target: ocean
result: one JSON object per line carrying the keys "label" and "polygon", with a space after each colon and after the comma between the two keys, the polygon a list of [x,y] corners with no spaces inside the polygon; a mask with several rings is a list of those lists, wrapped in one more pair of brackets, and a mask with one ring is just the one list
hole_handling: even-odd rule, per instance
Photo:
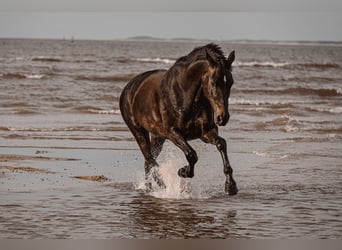
{"label": "ocean", "polygon": [[[168,69],[180,57],[190,52],[194,47],[204,45],[211,41],[181,40],[129,40],[107,41],[0,39],[0,238],[339,238],[342,234],[342,46],[338,43],[233,42],[217,41],[227,55],[234,49],[236,54],[233,70],[234,83],[229,102],[230,122],[219,129],[221,136],[227,140],[229,156],[239,190],[237,196],[227,196],[224,192],[224,176],[221,158],[215,147],[195,140],[190,142],[199,156],[193,180],[181,180],[176,171],[186,163],[183,153],[168,141],[158,160],[167,188],[147,194],[144,190],[144,178],[143,157],[132,135],[121,118],[118,101],[121,91],[130,79],[141,72],[154,69]],[[98,177],[89,182],[84,177]]]}

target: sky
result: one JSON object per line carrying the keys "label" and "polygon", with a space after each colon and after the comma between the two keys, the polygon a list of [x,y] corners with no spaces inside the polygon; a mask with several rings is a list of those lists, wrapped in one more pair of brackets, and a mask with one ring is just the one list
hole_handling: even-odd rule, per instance
{"label": "sky", "polygon": [[95,0],[0,0],[0,38],[63,38],[107,40],[111,39],[121,39],[138,36],[151,36],[161,38],[186,38],[220,40],[238,40],[242,39],[259,40],[302,41],[342,41],[342,1],[338,0],[232,0],[212,0],[208,1],[188,0]]}

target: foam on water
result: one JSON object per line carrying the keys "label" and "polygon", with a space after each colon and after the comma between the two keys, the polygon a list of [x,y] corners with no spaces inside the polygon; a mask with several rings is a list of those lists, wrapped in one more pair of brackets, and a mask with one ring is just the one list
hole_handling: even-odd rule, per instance
{"label": "foam on water", "polygon": [[238,61],[234,62],[234,65],[244,67],[283,67],[289,65],[291,64],[287,62],[277,62],[267,61],[261,62],[253,61],[245,62]]}
{"label": "foam on water", "polygon": [[156,57],[158,58],[138,58],[137,61],[144,62],[157,63],[161,63],[170,64],[175,63],[175,60],[171,59],[163,58]]}
{"label": "foam on water", "polygon": [[103,114],[105,115],[110,114],[108,115],[115,114],[119,114],[121,113],[119,109],[103,110],[91,109],[87,109],[88,112],[98,114]]}

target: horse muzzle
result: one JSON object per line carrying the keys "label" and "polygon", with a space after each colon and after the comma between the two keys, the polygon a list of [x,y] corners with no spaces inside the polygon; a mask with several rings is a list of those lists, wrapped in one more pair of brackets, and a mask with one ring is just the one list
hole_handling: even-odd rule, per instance
{"label": "horse muzzle", "polygon": [[226,114],[217,114],[216,117],[216,124],[219,126],[224,126],[228,123],[230,116],[230,114],[228,113],[224,113]]}

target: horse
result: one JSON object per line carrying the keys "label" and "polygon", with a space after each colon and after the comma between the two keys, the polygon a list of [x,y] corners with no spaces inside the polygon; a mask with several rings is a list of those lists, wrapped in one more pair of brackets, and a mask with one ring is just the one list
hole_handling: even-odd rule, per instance
{"label": "horse", "polygon": [[[235,50],[226,57],[219,45],[211,43],[204,46],[195,48],[188,54],[179,58],[168,70],[162,69],[151,70],[140,74],[131,79],[124,88],[120,96],[119,104],[122,117],[137,142],[145,160],[145,175],[147,180],[153,170],[158,167],[156,160],[161,151],[166,138],[183,151],[188,164],[178,170],[178,175],[183,178],[194,178],[194,167],[198,159],[197,152],[189,145],[188,140],[200,139],[204,142],[215,145],[220,153],[223,161],[223,171],[226,177],[225,184],[225,192],[234,196],[238,191],[236,183],[233,177],[233,171],[228,158],[226,140],[218,135],[218,126],[225,126],[228,122],[230,115],[228,109],[228,102],[233,81],[232,72],[232,64],[235,59]],[[153,175],[159,186],[166,187],[159,175]]]}

